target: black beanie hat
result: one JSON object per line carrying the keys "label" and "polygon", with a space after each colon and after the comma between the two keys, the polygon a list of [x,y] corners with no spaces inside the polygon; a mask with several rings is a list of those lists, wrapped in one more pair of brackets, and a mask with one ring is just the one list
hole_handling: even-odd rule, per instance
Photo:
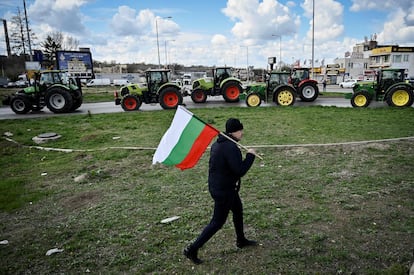
{"label": "black beanie hat", "polygon": [[243,124],[238,119],[234,118],[231,118],[227,120],[226,125],[226,132],[228,133],[232,133],[243,129]]}

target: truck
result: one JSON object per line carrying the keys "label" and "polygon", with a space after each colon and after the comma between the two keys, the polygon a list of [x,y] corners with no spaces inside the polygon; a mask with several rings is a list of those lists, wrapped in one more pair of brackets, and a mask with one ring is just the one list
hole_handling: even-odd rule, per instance
{"label": "truck", "polygon": [[266,84],[256,84],[247,86],[246,90],[240,97],[241,99],[245,98],[247,106],[252,107],[260,106],[262,101],[266,102],[270,101],[275,103],[281,106],[289,106],[294,105],[296,98],[296,91],[294,87],[290,84],[288,82],[291,73],[287,72],[272,71],[266,75]]}
{"label": "truck", "polygon": [[112,83],[112,85],[117,86],[124,86],[130,84],[130,81],[127,79],[114,79]]}
{"label": "truck", "polygon": [[176,109],[183,101],[183,97],[181,91],[181,87],[178,85],[169,81],[169,74],[170,70],[166,69],[153,69],[145,71],[146,84],[129,84],[121,87],[119,91],[115,91],[114,95],[115,99],[115,105],[121,105],[124,111],[133,111],[138,110],[143,103],[149,104],[154,103],[159,103],[163,109]]}
{"label": "truck", "polygon": [[351,100],[351,106],[358,108],[369,106],[372,101],[385,101],[389,106],[396,107],[408,107],[412,105],[414,100],[414,86],[405,80],[405,69],[387,68],[378,70],[374,81],[362,81],[355,84],[353,88],[353,93],[346,94],[345,97]]}
{"label": "truck", "polygon": [[110,85],[111,83],[110,79],[108,78],[104,78],[100,79],[90,79],[86,84],[87,87],[96,86],[101,86]]}
{"label": "truck", "polygon": [[33,85],[18,91],[13,95],[6,97],[3,101],[3,105],[10,105],[11,109],[17,114],[25,114],[31,111],[40,111],[46,106],[51,111],[55,113],[62,113],[73,112],[81,106],[83,99],[81,84],[80,79],[71,77],[67,71],[55,70],[48,70],[44,71],[35,72],[35,77]]}
{"label": "truck", "polygon": [[202,103],[206,102],[208,96],[213,96],[222,95],[226,102],[238,102],[240,94],[243,92],[242,85],[241,81],[237,78],[230,76],[232,75],[230,67],[217,67],[212,70],[213,78],[201,78],[194,81],[192,87],[191,98],[194,103]]}

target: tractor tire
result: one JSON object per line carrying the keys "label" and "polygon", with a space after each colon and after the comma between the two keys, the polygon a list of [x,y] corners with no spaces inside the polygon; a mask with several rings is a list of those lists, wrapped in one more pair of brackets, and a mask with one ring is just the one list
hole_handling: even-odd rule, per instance
{"label": "tractor tire", "polygon": [[260,96],[256,93],[250,93],[246,98],[246,103],[248,107],[257,107],[261,105],[261,100]]}
{"label": "tractor tire", "polygon": [[83,99],[81,91],[77,90],[72,93],[73,104],[71,110],[71,111],[75,111],[76,110],[82,105],[83,101]]}
{"label": "tractor tire", "polygon": [[205,92],[201,89],[195,89],[191,94],[191,98],[194,103],[205,103],[207,99],[207,96]]}
{"label": "tractor tire", "polygon": [[296,97],[295,92],[291,89],[287,88],[283,88],[279,90],[274,94],[274,101],[277,105],[284,106],[292,106],[295,102]]}
{"label": "tractor tire", "polygon": [[389,106],[396,107],[408,107],[412,105],[413,103],[413,92],[407,87],[394,87],[389,93],[386,99],[386,101]]}
{"label": "tractor tire", "polygon": [[366,91],[362,91],[354,93],[351,99],[351,105],[356,108],[364,108],[368,106],[370,104],[371,100],[370,96],[369,95]]}
{"label": "tractor tire", "polygon": [[55,113],[63,113],[70,112],[73,105],[73,100],[71,95],[68,91],[61,89],[56,88],[52,88],[52,89],[48,91],[45,99],[46,103],[47,106],[49,110]]}
{"label": "tractor tire", "polygon": [[229,82],[223,85],[222,90],[222,95],[226,102],[237,102],[239,101],[239,97],[243,90],[239,83],[237,82],[231,81],[233,82]]}
{"label": "tractor tire", "polygon": [[311,83],[306,83],[299,87],[299,95],[302,101],[307,102],[311,102],[315,101],[319,94],[319,90],[318,88],[315,84]]}
{"label": "tractor tire", "polygon": [[30,102],[25,96],[17,95],[11,99],[10,104],[11,109],[17,114],[25,114],[29,112],[32,108],[32,104]]}
{"label": "tractor tire", "polygon": [[142,104],[142,100],[138,97],[134,95],[128,95],[124,97],[123,98],[121,102],[121,106],[124,111],[135,111],[139,109]]}
{"label": "tractor tire", "polygon": [[183,100],[183,98],[181,94],[178,89],[170,87],[167,87],[160,92],[159,98],[159,102],[160,104],[163,109],[174,109],[178,107],[178,105],[182,104]]}

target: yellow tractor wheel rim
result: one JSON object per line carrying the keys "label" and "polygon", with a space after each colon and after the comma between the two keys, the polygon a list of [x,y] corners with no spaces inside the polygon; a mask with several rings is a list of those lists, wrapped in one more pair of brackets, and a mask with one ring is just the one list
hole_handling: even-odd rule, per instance
{"label": "yellow tractor wheel rim", "polygon": [[357,95],[354,99],[355,105],[359,107],[365,106],[367,103],[367,97],[363,95]]}
{"label": "yellow tractor wheel rim", "polygon": [[409,94],[404,90],[398,90],[392,94],[392,101],[395,106],[400,106],[398,107],[404,106],[408,103],[409,99]]}
{"label": "yellow tractor wheel rim", "polygon": [[252,107],[255,107],[259,105],[260,103],[260,97],[258,95],[254,94],[253,94],[249,96],[248,95],[247,101],[248,105]]}
{"label": "yellow tractor wheel rim", "polygon": [[278,101],[279,105],[283,106],[287,106],[291,105],[294,99],[293,94],[291,92],[287,91],[281,91],[278,95]]}

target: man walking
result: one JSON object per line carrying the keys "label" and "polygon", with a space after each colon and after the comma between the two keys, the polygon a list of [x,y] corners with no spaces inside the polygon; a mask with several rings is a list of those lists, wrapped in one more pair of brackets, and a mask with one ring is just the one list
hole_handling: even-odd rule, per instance
{"label": "man walking", "polygon": [[[236,235],[236,245],[240,248],[256,245],[255,241],[246,239],[243,227],[243,208],[239,193],[241,181],[241,177],[245,175],[252,165],[254,161],[256,153],[254,149],[249,149],[244,160],[242,159],[242,155],[236,143],[230,140],[223,135],[219,135],[217,141],[212,145],[210,155],[208,184],[210,193],[214,201],[214,210],[212,218],[210,222],[195,241],[184,250],[184,255],[196,264],[203,262],[198,257],[198,251],[225,223],[230,211],[232,211],[234,224]],[[240,141],[243,136],[243,124],[237,119],[231,118],[226,121],[226,134],[236,142]]]}

